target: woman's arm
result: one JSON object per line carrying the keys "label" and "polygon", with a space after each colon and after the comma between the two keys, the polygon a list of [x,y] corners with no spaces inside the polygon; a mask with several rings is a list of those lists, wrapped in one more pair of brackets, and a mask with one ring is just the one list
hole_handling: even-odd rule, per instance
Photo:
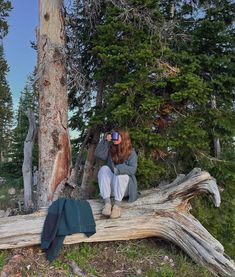
{"label": "woman's arm", "polygon": [[138,157],[135,151],[133,150],[128,159],[125,163],[121,164],[119,164],[115,165],[114,173],[117,175],[121,175],[125,174],[130,175],[134,175],[136,173],[137,167],[137,159]]}
{"label": "woman's arm", "polygon": [[107,160],[108,156],[109,148],[109,142],[104,139],[100,141],[95,150],[95,154],[94,152],[95,157],[96,157],[104,161]]}

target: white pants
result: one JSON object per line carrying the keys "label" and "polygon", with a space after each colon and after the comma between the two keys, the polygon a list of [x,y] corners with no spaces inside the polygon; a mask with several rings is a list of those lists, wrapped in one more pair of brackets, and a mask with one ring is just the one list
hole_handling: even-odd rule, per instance
{"label": "white pants", "polygon": [[107,165],[101,167],[98,173],[98,181],[99,185],[100,193],[103,199],[110,198],[111,195],[114,196],[115,200],[120,201],[122,201],[123,197],[127,195],[128,195],[128,188],[129,176],[127,175],[115,175]]}

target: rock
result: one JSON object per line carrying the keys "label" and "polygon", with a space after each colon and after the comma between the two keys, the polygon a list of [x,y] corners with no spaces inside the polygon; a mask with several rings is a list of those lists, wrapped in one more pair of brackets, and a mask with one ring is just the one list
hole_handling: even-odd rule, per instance
{"label": "rock", "polygon": [[8,275],[5,271],[1,271],[0,276],[1,277],[8,277]]}
{"label": "rock", "polygon": [[11,211],[11,208],[7,208],[6,212],[5,213],[5,217],[8,217],[11,213],[12,209]]}
{"label": "rock", "polygon": [[5,211],[4,210],[0,210],[0,218],[5,217]]}
{"label": "rock", "polygon": [[166,262],[170,259],[169,258],[168,256],[164,256],[163,261]]}
{"label": "rock", "polygon": [[7,208],[7,210],[6,211],[2,210],[0,210],[0,218],[7,217],[10,215],[12,210],[10,209],[12,208]]}
{"label": "rock", "polygon": [[6,183],[6,179],[4,177],[0,177],[0,186]]}
{"label": "rock", "polygon": [[70,265],[72,269],[74,274],[79,276],[86,277],[86,276],[83,272],[78,266],[75,261],[73,261],[73,260],[69,262],[69,266]]}
{"label": "rock", "polygon": [[16,189],[15,188],[11,188],[8,190],[8,194],[11,195],[15,195],[16,193]]}

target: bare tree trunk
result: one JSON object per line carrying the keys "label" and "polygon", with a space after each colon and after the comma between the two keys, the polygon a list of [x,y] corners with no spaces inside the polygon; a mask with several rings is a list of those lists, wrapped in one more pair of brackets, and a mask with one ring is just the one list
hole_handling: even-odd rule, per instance
{"label": "bare tree trunk", "polygon": [[[214,154],[216,158],[219,158],[221,153],[221,149],[220,140],[218,138],[214,138],[213,140],[214,150]],[[212,95],[211,98],[211,105],[212,109],[216,109],[217,107],[216,103],[216,99],[215,95]]]}
{"label": "bare tree trunk", "polygon": [[65,42],[64,19],[62,13],[62,0],[53,0],[47,1],[43,0],[39,0],[39,20],[40,18],[38,33],[38,71],[37,73],[39,96],[39,161],[40,183],[38,187],[38,207],[48,206],[58,185],[68,179],[70,174],[71,152],[68,131],[68,103],[66,79],[66,65]]}
{"label": "bare tree trunk", "polygon": [[86,160],[85,164],[84,169],[81,187],[85,197],[87,198],[92,193],[93,189],[91,185],[91,182],[93,177],[94,157],[94,153],[97,145],[99,141],[100,133],[101,132],[97,129],[96,129],[93,134],[93,137],[91,142],[89,146]]}
{"label": "bare tree trunk", "polygon": [[76,160],[73,170],[72,170],[70,179],[72,183],[77,184],[77,180],[79,175],[80,165],[81,165],[82,155],[84,151],[86,145],[90,136],[91,132],[91,128],[89,128],[87,132],[86,136],[82,143],[77,156],[76,159]]}
{"label": "bare tree trunk", "polygon": [[32,110],[28,110],[27,113],[29,124],[28,132],[24,143],[24,159],[22,168],[24,187],[24,207],[25,211],[29,211],[33,208],[32,191],[33,180],[32,175],[32,157],[34,141],[36,136],[36,125],[35,118],[34,114]]}
{"label": "bare tree trunk", "polygon": [[[97,127],[92,132],[92,140],[89,146],[86,160],[84,170],[81,187],[86,197],[89,197],[93,190],[91,184],[93,177],[94,167],[93,169],[94,163],[94,153],[100,137],[100,133],[99,126],[95,126]],[[103,89],[103,84],[101,81],[98,85],[96,100],[96,107],[100,108],[102,107]]]}
{"label": "bare tree trunk", "polygon": [[[102,201],[93,200],[89,200],[96,223],[96,234],[88,238],[83,234],[78,233],[66,237],[64,244],[70,244],[84,242],[90,242],[124,240],[137,239],[151,237],[161,237],[174,243],[184,250],[193,260],[199,264],[204,266],[216,276],[235,277],[235,262],[224,253],[224,249],[220,242],[213,237],[189,211],[191,207],[189,200],[195,196],[202,193],[206,193],[210,195],[213,202],[216,207],[220,207],[220,194],[215,179],[210,176],[210,174],[199,169],[194,169],[186,176],[180,175],[176,180],[169,184],[150,190],[142,192],[140,197],[134,203],[128,203],[122,202],[123,213],[120,219],[108,219],[100,214],[103,206]],[[0,249],[5,249],[40,244],[40,236],[47,211],[48,210],[44,209],[36,213],[24,216],[17,216],[0,219]]]}

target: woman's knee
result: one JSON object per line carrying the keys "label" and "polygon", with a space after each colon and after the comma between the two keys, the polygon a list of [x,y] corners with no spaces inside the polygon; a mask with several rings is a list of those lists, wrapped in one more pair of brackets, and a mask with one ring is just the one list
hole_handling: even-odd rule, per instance
{"label": "woman's knee", "polygon": [[99,169],[98,176],[99,177],[104,174],[110,173],[110,168],[106,165],[103,166]]}

